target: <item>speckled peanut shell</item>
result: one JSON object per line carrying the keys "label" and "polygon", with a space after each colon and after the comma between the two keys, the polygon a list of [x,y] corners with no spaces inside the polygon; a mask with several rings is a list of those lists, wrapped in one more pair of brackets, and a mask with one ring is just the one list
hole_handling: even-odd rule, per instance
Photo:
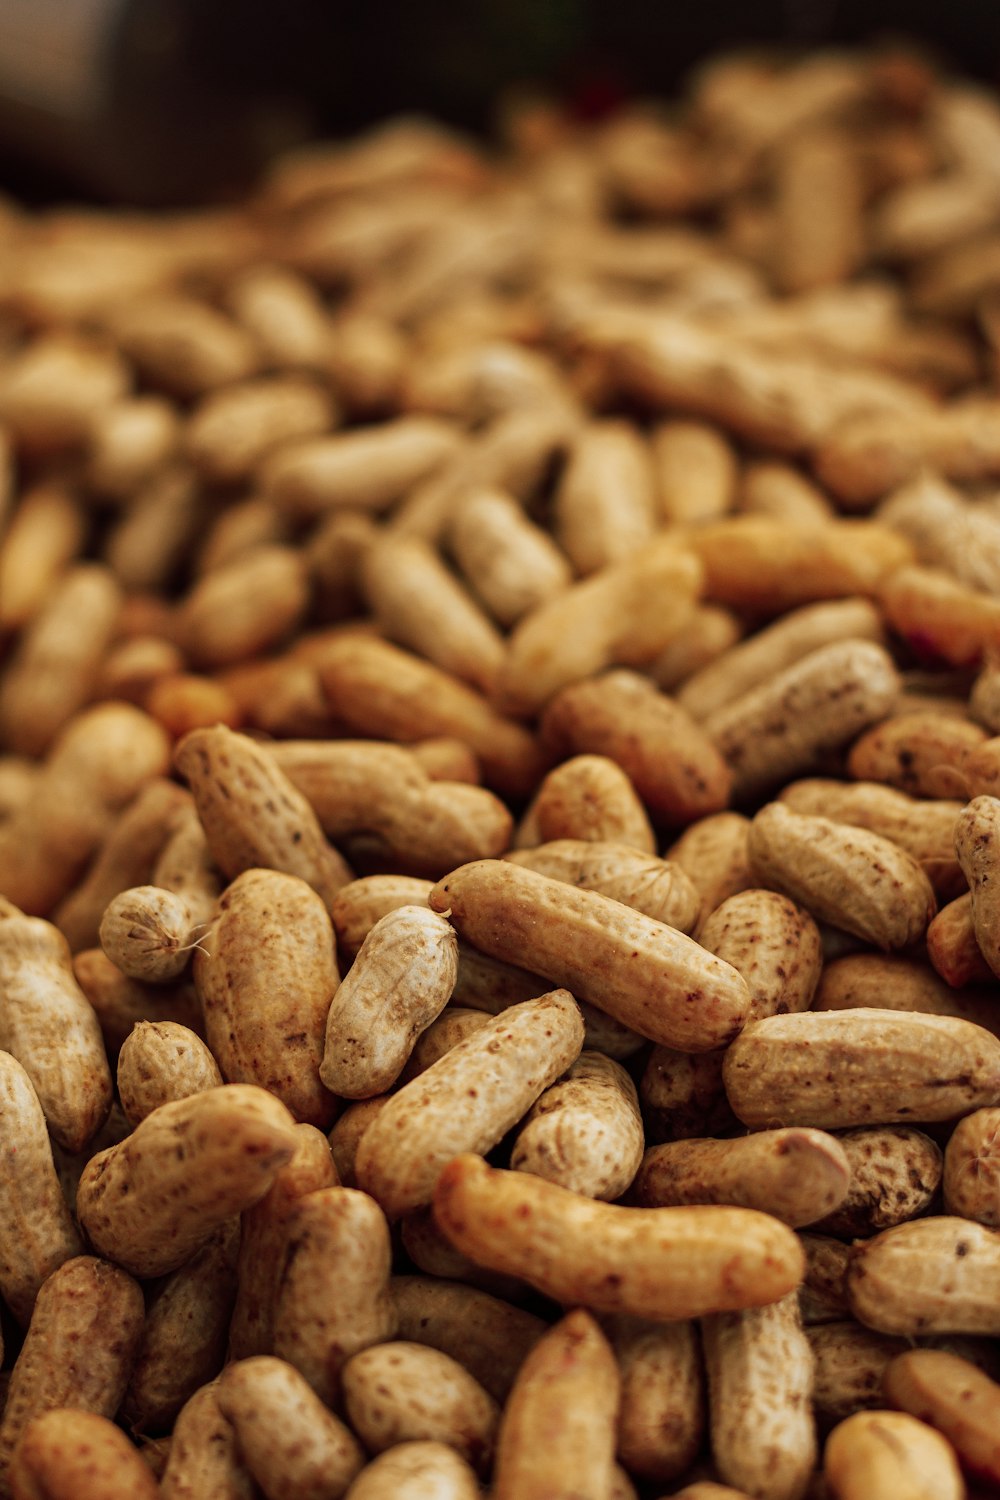
{"label": "speckled peanut shell", "polygon": [[119,1427],[100,1414],[64,1408],[49,1411],[33,1419],[26,1428],[11,1466],[9,1478],[14,1500],[71,1500],[158,1500],[160,1489],[147,1463]]}
{"label": "speckled peanut shell", "polygon": [[706,1399],[697,1324],[687,1321],[656,1323],[622,1316],[600,1320],[616,1354],[622,1385],[617,1427],[616,1455],[630,1474],[649,1480],[672,1481],[687,1470],[701,1448],[706,1418]]}
{"label": "speckled peanut shell", "polygon": [[133,1128],[159,1106],[223,1084],[223,1079],[211,1051],[201,1039],[187,1027],[171,1021],[138,1021],[123,1044],[118,1058],[117,1083],[122,1109]]}
{"label": "speckled peanut shell", "polygon": [[938,1333],[969,1333],[996,1336],[1000,1331],[1000,1233],[956,1216],[936,1216],[909,1222],[886,1231],[857,1246],[848,1273],[849,1300],[855,1317],[877,1331],[908,1336]]}
{"label": "speckled peanut shell", "polygon": [[457,1359],[497,1402],[504,1403],[523,1359],[548,1328],[542,1319],[483,1290],[445,1278],[421,1275],[393,1276],[388,1289],[398,1318],[398,1335],[401,1339],[428,1345]]}
{"label": "speckled peanut shell", "polygon": [[1000,1108],[992,1107],[973,1111],[958,1123],[945,1148],[943,1184],[946,1213],[974,1220],[992,1229],[1000,1229]]}
{"label": "speckled peanut shell", "polygon": [[508,854],[506,860],[553,878],[604,894],[686,934],[693,930],[701,909],[701,895],[692,881],[679,866],[619,843],[572,839],[559,839]]}
{"label": "speckled peanut shell", "polygon": [[866,1237],[916,1217],[928,1209],[941,1183],[943,1163],[941,1150],[929,1136],[911,1127],[898,1125],[862,1128],[846,1132],[838,1138],[850,1167],[850,1185],[847,1195],[834,1212],[816,1226],[820,1231],[851,1237]]}
{"label": "speckled peanut shell", "polygon": [[513,1169],[529,1172],[592,1198],[609,1201],[619,1198],[630,1185],[641,1161],[644,1141],[642,1121],[634,1084],[624,1068],[599,1052],[583,1051],[564,1076],[546,1090],[529,1110],[512,1148],[510,1164]]}

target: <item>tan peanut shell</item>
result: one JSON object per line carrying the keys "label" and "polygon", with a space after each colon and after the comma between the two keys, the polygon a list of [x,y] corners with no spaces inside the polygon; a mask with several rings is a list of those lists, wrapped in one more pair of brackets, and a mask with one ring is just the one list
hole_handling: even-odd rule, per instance
{"label": "tan peanut shell", "polygon": [[435,1191],[434,1210],[438,1223],[453,1243],[480,1263],[522,1278],[556,1300],[660,1321],[773,1302],[795,1288],[803,1276],[804,1258],[793,1232],[773,1218],[747,1210],[722,1207],[638,1210],[598,1203],[524,1173],[498,1172],[476,1157],[465,1155],[455,1158],[442,1172]]}
{"label": "tan peanut shell", "polygon": [[510,626],[570,583],[572,575],[569,563],[547,533],[531,523],[518,503],[500,490],[481,489],[466,495],[450,522],[449,543],[459,568],[472,589],[500,626]]}
{"label": "tan peanut shell", "polygon": [[960,989],[971,984],[979,986],[993,983],[995,976],[978,943],[973,918],[972,895],[967,891],[944,906],[928,926],[926,936],[928,958],[936,971],[947,984]]}
{"label": "tan peanut shell", "polygon": [[425,906],[406,905],[386,914],[370,930],[350,970],[334,994],[325,1022],[325,1044],[318,1074],[331,1093],[350,1100],[385,1093],[398,1078],[420,1034],[441,1014],[453,991],[457,972],[457,939],[453,927]]}
{"label": "tan peanut shell", "polygon": [[752,1494],[766,1493],[776,1500],[799,1500],[805,1492],[818,1457],[812,1406],[813,1360],[809,1342],[803,1334],[796,1295],[790,1294],[770,1306],[712,1316],[701,1324],[708,1380],[711,1450],[721,1477]]}
{"label": "tan peanut shell", "polygon": [[930,567],[905,565],[889,573],[879,585],[879,601],[886,624],[897,634],[955,666],[976,665],[1000,643],[1000,602],[993,596],[960,583],[944,571]]}
{"label": "tan peanut shell", "polygon": [[654,1146],[647,1150],[631,1191],[635,1202],[647,1208],[691,1204],[728,1204],[767,1212],[794,1228],[824,1219],[844,1202],[850,1186],[850,1165],[840,1141],[822,1131],[795,1127],[754,1133],[729,1140],[691,1139]]}
{"label": "tan peanut shell", "polygon": [[636,429],[626,422],[605,419],[585,424],[571,443],[567,462],[555,495],[553,519],[555,537],[579,576],[585,576],[634,553],[650,541],[655,531],[655,498],[649,449]]}
{"label": "tan peanut shell", "polygon": [[336,935],[338,951],[346,968],[355,958],[369,932],[382,917],[401,906],[425,904],[433,885],[432,881],[413,876],[392,874],[381,874],[361,878],[349,883],[339,891],[331,907],[331,917]]}
{"label": "tan peanut shell", "polygon": [[803,905],[818,919],[824,920],[886,950],[906,947],[921,938],[936,911],[936,900],[926,876],[914,858],[882,836],[823,818],[794,813],[782,803],[770,803],[753,819],[749,837],[750,866],[759,882],[778,889]]}
{"label": "tan peanut shell", "polygon": [[514,841],[517,848],[531,848],[543,843],[567,840],[617,843],[649,855],[655,854],[656,837],[648,816],[628,776],[613,760],[601,755],[581,754],[564,761],[547,773],[520,824]]}
{"label": "tan peanut shell", "polygon": [[199,1494],[219,1494],[227,1500],[256,1500],[256,1486],[239,1449],[234,1428],[221,1412],[216,1395],[217,1382],[213,1381],[203,1387],[190,1398],[180,1413],[175,1424],[166,1465],[161,1480],[162,1500],[187,1500]]}
{"label": "tan peanut shell", "polygon": [[557,983],[652,1040],[697,1052],[728,1042],[742,1025],[750,1002],[745,983],[732,967],[714,958],[687,937],[597,893],[577,889],[507,863],[484,861],[465,866],[437,884],[429,899],[434,910],[447,911],[459,935],[493,956],[511,959]]}
{"label": "tan peanut shell", "polygon": [[392,1096],[388,1094],[348,1104],[329,1134],[329,1147],[340,1182],[343,1186],[357,1187],[356,1159],[361,1140],[368,1127]]}
{"label": "tan peanut shell", "polygon": [[698,942],[709,951],[734,967],[745,978],[751,998],[748,1020],[758,1020],[765,1016],[805,1010],[810,1006],[822,969],[822,950],[819,929],[807,912],[779,892],[751,888],[730,896],[705,917],[699,928]]}
{"label": "tan peanut shell", "polygon": [[274,1321],[274,1354],[294,1366],[324,1403],[331,1407],[339,1394],[342,1368],[353,1353],[395,1337],[396,1314],[388,1294],[391,1258],[388,1223],[377,1203],[363,1192],[332,1185],[303,1195],[288,1215],[284,1258],[278,1282]]}
{"label": "tan peanut shell", "polygon": [[936,796],[954,794],[951,788],[961,784],[963,768],[969,756],[988,736],[979,726],[961,718],[919,712],[899,715],[874,726],[858,738],[852,746],[847,761],[848,770],[856,779],[886,783],[914,796]]}
{"label": "tan peanut shell", "polygon": [[613,1352],[592,1316],[578,1307],[548,1331],[527,1357],[514,1384],[503,1414],[498,1441],[493,1487],[494,1500],[568,1500],[572,1495],[610,1494],[616,1435],[616,1419],[620,1396],[620,1378]]}
{"label": "tan peanut shell", "polygon": [[953,1446],[964,1468],[994,1484],[1000,1483],[1000,1386],[970,1362],[944,1350],[916,1349],[899,1355],[888,1366],[883,1377],[883,1390],[888,1403],[935,1427]]}
{"label": "tan peanut shell", "polygon": [[848,1273],[849,1297],[854,1316],[879,1331],[907,1336],[938,1333],[974,1333],[994,1336],[1000,1324],[996,1289],[1000,1275],[1000,1234],[973,1222],[953,1216],[937,1216],[916,1220],[890,1229],[857,1246]]}
{"label": "tan peanut shell", "polygon": [[33,1500],[43,1496],[50,1500],[100,1500],[104,1497],[131,1497],[135,1500],[157,1500],[159,1488],[146,1463],[124,1433],[107,1418],[92,1412],[57,1408],[34,1418],[25,1429],[9,1472],[10,1492],[14,1500]]}
{"label": "tan peanut shell", "polygon": [[583,1043],[583,1021],[571,994],[560,989],[509,1009],[458,1045],[424,1073],[393,1095],[365,1132],[357,1151],[355,1166],[359,1186],[372,1194],[391,1218],[431,1201],[440,1170],[461,1151],[486,1151],[496,1144],[553,1081],[577,1059]]}
{"label": "tan peanut shell", "polygon": [[850,1189],[841,1204],[816,1227],[826,1232],[852,1237],[866,1237],[897,1224],[917,1217],[928,1209],[941,1184],[943,1165],[941,1150],[929,1136],[911,1127],[897,1126],[865,1127],[846,1132],[838,1138],[850,1168]]}
{"label": "tan peanut shell", "polygon": [[599,1052],[583,1051],[562,1078],[548,1088],[529,1110],[512,1148],[510,1164],[513,1169],[527,1171],[591,1198],[611,1201],[621,1196],[631,1183],[641,1161],[644,1141],[642,1123],[635,1086],[624,1068]]}
{"label": "tan peanut shell", "polygon": [[304,440],[284,447],[265,463],[262,475],[263,490],[294,518],[313,519],[335,508],[346,507],[378,512],[385,509],[454,455],[461,438],[453,424],[427,416],[403,416],[375,427]]}
{"label": "tan peanut shell", "polygon": [[458,1249],[449,1239],[438,1225],[431,1206],[423,1206],[407,1213],[401,1221],[400,1239],[408,1257],[418,1271],[430,1277],[454,1281],[486,1292],[502,1300],[519,1305],[530,1296],[530,1289],[519,1279],[484,1267]]}
{"label": "tan peanut shell", "polygon": [[846,1308],[839,1319],[806,1329],[814,1358],[813,1404],[818,1422],[826,1429],[860,1410],[878,1408],[884,1404],[882,1384],[885,1371],[893,1359],[906,1349],[907,1343],[903,1339],[876,1332],[849,1318]]}
{"label": "tan peanut shell", "polygon": [[679,695],[685,683],[727,652],[744,635],[743,627],[737,615],[721,606],[703,604],[696,606],[687,623],[684,633],[668,644],[644,670],[663,692]]}
{"label": "tan peanut shell", "polygon": [[946,1213],[974,1220],[992,1229],[1000,1229],[1000,1108],[993,1107],[975,1110],[958,1122],[945,1148],[943,1179],[944,1204]]}
{"label": "tan peanut shell", "polygon": [[124,1042],[137,1023],[162,1020],[182,1025],[200,1036],[204,1030],[201,1006],[192,981],[186,979],[172,985],[149,985],[129,979],[109,960],[99,947],[78,952],[73,961],[73,968],[77,981],[95,1011],[110,1061],[116,1059]]}
{"label": "tan peanut shell", "polygon": [[652,433],[651,452],[658,493],[660,511],[667,521],[674,524],[699,523],[717,519],[733,508],[737,478],[737,461],[732,447],[723,433],[707,423],[681,419],[662,422]]}
{"label": "tan peanut shell", "polygon": [[348,1491],[348,1500],[478,1500],[480,1489],[474,1472],[451,1447],[437,1442],[423,1441],[400,1444],[379,1455],[366,1466]]}
{"label": "tan peanut shell", "polygon": [[150,883],[117,894],[109,903],[102,918],[99,930],[100,944],[107,957],[129,978],[148,983],[168,982],[179,977],[189,962],[197,936],[192,937],[192,922],[190,909],[183,897]]}
{"label": "tan peanut shell", "polygon": [[804,1326],[820,1325],[845,1319],[848,1315],[845,1280],[850,1251],[848,1245],[826,1234],[806,1231],[799,1236],[806,1258],[807,1265],[805,1279],[799,1291],[800,1308]]}
{"label": "tan peanut shell", "polygon": [[666,852],[666,857],[684,870],[702,895],[702,910],[705,917],[729,896],[754,885],[749,865],[748,842],[750,820],[742,814],[734,812],[721,812],[692,824]]}
{"label": "tan peanut shell", "polygon": [[417,1040],[406,1064],[399,1076],[399,1083],[407,1083],[425,1071],[454,1047],[488,1023],[488,1014],[476,1009],[448,1005]]}
{"label": "tan peanut shell", "polygon": [[700,912],[701,897],[690,878],[677,866],[619,843],[583,840],[565,839],[541,844],[533,848],[518,850],[506,856],[509,861],[582,888],[596,890],[684,933],[691,933]]}
{"label": "tan peanut shell", "polygon": [[859,1009],[774,1017],[752,1023],[728,1050],[723,1070],[727,1096],[739,1119],[755,1128],[804,1123],[832,1129],[860,1125],[953,1119],[1000,1096],[1000,1042],[984,1029],[956,1018],[878,1009]]}
{"label": "tan peanut shell", "polygon": [[119,1055],[117,1071],[117,1087],[123,1111],[133,1129],[158,1106],[222,1085],[223,1079],[212,1053],[203,1041],[187,1027],[171,1021],[138,1021],[124,1042]]}
{"label": "tan peanut shell", "polygon": [[1000,832],[1000,799],[985,794],[974,798],[959,814],[955,827],[955,842],[957,853],[970,888],[973,926],[978,946],[994,974],[1000,973],[1000,946],[996,931],[1000,910],[997,905],[995,868],[997,843]]}
{"label": "tan peanut shell", "polygon": [[927,964],[897,955],[866,953],[845,955],[826,964],[811,1008],[818,1011],[876,1007],[931,1014],[954,1016],[995,1032],[1000,1028],[1000,1019],[993,994],[985,987],[957,989],[950,986]]}
{"label": "tan peanut shell", "polygon": [[856,1413],[838,1425],[828,1438],[824,1454],[824,1474],[835,1500],[962,1500],[965,1488],[953,1449],[947,1441],[927,1425],[906,1414],[882,1410]]}
{"label": "tan peanut shell", "polygon": [[269,1356],[259,1356],[229,1364],[215,1390],[220,1410],[232,1425],[245,1463],[265,1494],[294,1494],[301,1500],[339,1500],[364,1465],[365,1455],[355,1436],[336,1415],[327,1409],[292,1365]]}
{"label": "tan peanut shell", "polygon": [[371,1454],[407,1441],[442,1441],[454,1449],[479,1473],[490,1472],[501,1408],[460,1364],[445,1353],[418,1343],[391,1341],[357,1352],[347,1361],[342,1374],[343,1401],[352,1427]]}
{"label": "tan peanut shell", "polygon": [[82,1228],[95,1248],[141,1277],[160,1276],[179,1266],[204,1244],[222,1221],[257,1202],[270,1187],[278,1170],[291,1158],[295,1146],[294,1122],[284,1106],[261,1088],[238,1084],[221,1086],[157,1108],[123,1142],[93,1157],[82,1175],[76,1209]]}
{"label": "tan peanut shell", "polygon": [[630,1474],[663,1482],[678,1478],[689,1466],[699,1451],[704,1433],[706,1405],[697,1327],[691,1322],[656,1323],[620,1316],[601,1320],[604,1330],[612,1345],[620,1371],[622,1390],[618,1416],[617,1455]]}
{"label": "tan peanut shell", "polygon": [[319,385],[298,376],[263,377],[211,393],[200,403],[190,418],[185,435],[185,449],[198,467],[212,480],[224,482],[249,478],[269,451],[287,442],[318,435],[330,426],[334,411],[329,396]]}
{"label": "tan peanut shell", "polygon": [[227,1084],[254,1084],[281,1101],[296,1121],[328,1128],[335,1114],[335,1103],[320,1079],[324,1026],[339,980],[332,927],[323,899],[303,879],[271,869],[250,869],[233,880],[219,900],[216,919],[200,943],[195,966],[195,979],[204,1010],[206,1038]]}
{"label": "tan peanut shell", "polygon": [[401,1339],[431,1346],[459,1361],[496,1401],[504,1403],[521,1363],[547,1329],[540,1318],[481,1289],[441,1277],[422,1275],[393,1276],[388,1288],[398,1322],[398,1335]]}

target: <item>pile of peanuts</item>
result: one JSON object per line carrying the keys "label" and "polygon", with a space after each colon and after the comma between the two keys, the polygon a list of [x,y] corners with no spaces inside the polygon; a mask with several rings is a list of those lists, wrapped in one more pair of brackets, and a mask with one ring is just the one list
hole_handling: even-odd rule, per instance
{"label": "pile of peanuts", "polygon": [[670,111],[638,102],[595,124],[528,96],[506,106],[495,152],[416,119],[286,157],[241,205],[162,217],[0,205],[0,1278],[5,1343],[0,1500],[570,1500],[959,1500],[1000,1485],[1000,102],[899,50],[713,60]]}

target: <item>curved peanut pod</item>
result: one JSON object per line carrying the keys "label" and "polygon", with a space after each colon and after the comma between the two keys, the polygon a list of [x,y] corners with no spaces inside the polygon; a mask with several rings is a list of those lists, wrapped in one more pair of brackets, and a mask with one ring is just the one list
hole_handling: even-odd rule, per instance
{"label": "curved peanut pod", "polygon": [[147,1463],[119,1427],[97,1413],[68,1409],[55,1409],[33,1419],[26,1428],[11,1466],[9,1481],[13,1500],[107,1500],[107,1496],[133,1500],[158,1500],[160,1489]]}
{"label": "curved peanut pod", "polygon": [[542,1319],[485,1291],[460,1282],[429,1276],[393,1276],[389,1290],[398,1321],[398,1338],[425,1344],[457,1359],[497,1402],[504,1403],[523,1360],[548,1328]]}
{"label": "curved peanut pod", "polygon": [[997,841],[1000,834],[1000,798],[984,795],[975,798],[960,812],[955,825],[955,847],[970,888],[973,927],[979,948],[994,974],[1000,975],[1000,899],[998,893]]}
{"label": "curved peanut pod", "polygon": [[161,1480],[161,1500],[193,1500],[199,1496],[212,1496],[222,1500],[257,1500],[258,1490],[238,1445],[234,1428],[221,1412],[216,1394],[218,1382],[214,1381],[195,1393],[184,1406],[176,1421],[166,1465]]}
{"label": "curved peanut pod", "polygon": [[614,1353],[592,1316],[578,1307],[550,1329],[525,1359],[508,1399],[500,1427],[492,1492],[495,1500],[600,1500],[611,1493],[621,1383]]}
{"label": "curved peanut pod", "polygon": [[748,889],[728,897],[704,918],[697,939],[704,948],[735,968],[746,981],[751,995],[750,1021],[769,1015],[808,1010],[822,970],[823,955],[819,929],[807,912],[779,892]]}
{"label": "curved peanut pod", "polygon": [[974,1220],[993,1229],[1000,1229],[1000,1108],[984,1108],[967,1115],[955,1128],[945,1149],[943,1183],[946,1213]]}
{"label": "curved peanut pod", "polygon": [[12,1372],[0,1428],[0,1489],[4,1489],[11,1460],[28,1423],[44,1411],[69,1406],[113,1419],[121,1403],[143,1325],[144,1309],[141,1288],[123,1270],[90,1256],[78,1256],[56,1269],[40,1290],[25,1339]]}
{"label": "curved peanut pod", "polygon": [[700,1450],[705,1426],[705,1393],[696,1325],[690,1322],[652,1323],[623,1317],[601,1320],[618,1362],[622,1385],[617,1428],[617,1457],[630,1473],[645,1479],[673,1480],[688,1468]]}
{"label": "curved peanut pod", "polygon": [[495,1146],[549,1085],[578,1058],[583,1042],[583,1020],[571,994],[558,990],[510,1008],[467,1039],[388,1100],[361,1139],[355,1163],[359,1186],[372,1194],[391,1218],[431,1201],[438,1175],[447,1162],[463,1151],[485,1152]]}
{"label": "curved peanut pod", "polygon": [[481,1491],[474,1472],[452,1448],[436,1442],[411,1442],[398,1445],[375,1458],[362,1471],[348,1492],[348,1500],[480,1500]]}
{"label": "curved peanut pod", "polygon": [[966,1491],[954,1451],[945,1438],[924,1423],[906,1414],[882,1410],[856,1413],[839,1424],[828,1437],[824,1458],[824,1475],[835,1500],[963,1500]]}
{"label": "curved peanut pod", "polygon": [[995,1336],[1000,1332],[1000,1234],[959,1217],[938,1216],[916,1220],[894,1227],[857,1246],[848,1273],[848,1290],[853,1315],[872,1329],[891,1334],[973,1333]]}
{"label": "curved peanut pod", "polygon": [[0,1176],[0,1294],[19,1323],[27,1324],[40,1286],[59,1265],[80,1253],[82,1246],[56,1173],[45,1119],[27,1073],[11,1055],[0,1051],[0,1136],[4,1143],[4,1169]]}
{"label": "curved peanut pod", "polygon": [[924,1132],[903,1126],[863,1128],[846,1132],[838,1138],[846,1157],[850,1173],[850,1185],[843,1202],[816,1227],[831,1234],[853,1237],[865,1237],[916,1217],[928,1208],[941,1183],[943,1164],[941,1149]]}
{"label": "curved peanut pod", "polygon": [[96,1249],[141,1277],[161,1276],[183,1264],[226,1219],[257,1202],[266,1193],[281,1166],[290,1160],[295,1147],[294,1121],[282,1104],[262,1089],[246,1085],[224,1085],[157,1108],[125,1140],[92,1158],[82,1176],[77,1198],[77,1213],[83,1230]]}
{"label": "curved peanut pod", "polygon": [[882,1385],[884,1373],[891,1361],[908,1347],[905,1340],[876,1332],[851,1319],[845,1309],[844,1318],[806,1329],[814,1358],[813,1404],[817,1419],[825,1429],[859,1410],[877,1408],[884,1404]]}
{"label": "curved peanut pod", "polygon": [[985,1029],[955,1018],[877,1009],[854,1010],[771,1017],[751,1024],[728,1050],[722,1070],[727,1096],[738,1117],[753,1128],[803,1124],[829,1129],[859,1125],[952,1119],[1000,1099],[1000,1041]]}
{"label": "curved peanut pod", "polygon": [[741,975],[682,934],[596,892],[581,890],[502,861],[480,861],[455,871],[435,887],[428,901],[434,910],[447,911],[459,934],[492,956],[518,963],[560,985],[652,1040],[691,1051],[706,1051],[731,1041],[743,1025],[749,1006],[749,993]]}
{"label": "curved peanut pod", "polygon": [[448,1165],[439,1178],[434,1201],[435,1217],[450,1241],[481,1264],[520,1277],[558,1301],[662,1321],[768,1304],[795,1289],[804,1274],[804,1255],[794,1233],[772,1217],[749,1210],[717,1207],[639,1210],[598,1203],[526,1174],[494,1170],[479,1158],[463,1154]]}
{"label": "curved peanut pod", "polygon": [[726,1204],[766,1211],[793,1228],[816,1222],[831,1213],[848,1195],[851,1168],[840,1141],[820,1130],[793,1128],[754,1133],[729,1140],[689,1139],[652,1147],[646,1153],[633,1186],[632,1198],[643,1207],[662,1207],[689,1204]]}
{"label": "curved peanut pod", "polygon": [[315,889],[328,909],[337,890],[352,877],[342,858],[328,842],[311,807],[264,748],[248,737],[220,725],[192,730],[175,748],[175,765],[189,783],[214,861],[230,880],[253,867],[271,868],[302,878]]}
{"label": "curved peanut pod", "polygon": [[0,992],[4,996],[0,1017],[0,1046],[20,1061],[30,1078],[55,1141],[73,1153],[83,1148],[106,1118],[112,1099],[111,1079],[97,1017],[76,981],[68,945],[59,930],[43,919],[26,917],[10,906],[0,913]]}
{"label": "curved peanut pod", "polygon": [[480,1474],[490,1471],[501,1408],[461,1365],[445,1353],[418,1343],[390,1341],[354,1354],[343,1368],[343,1401],[353,1429],[359,1435],[369,1453],[376,1453],[406,1441],[442,1441],[454,1449]]}
{"label": "curved peanut pod", "polygon": [[218,1375],[225,1361],[229,1324],[236,1294],[236,1263],[239,1223],[235,1218],[222,1225],[209,1242],[160,1284],[149,1304],[142,1335],[121,1411],[133,1431],[168,1431],[184,1404],[203,1386]]}
{"label": "curved peanut pod", "polygon": [[340,1098],[355,1099],[386,1092],[399,1077],[420,1034],[438,1017],[450,999],[457,975],[457,936],[449,923],[425,907],[407,905],[385,915],[368,933],[353,965],[334,995],[326,1016],[324,1049],[319,1071],[323,1084]]}
{"label": "curved peanut pod", "polygon": [[705,1319],[702,1329],[708,1379],[712,1455],[723,1479],[754,1494],[766,1494],[774,1500],[802,1500],[816,1464],[817,1444],[812,1408],[813,1356],[801,1325],[797,1297],[790,1295],[769,1306]]}
{"label": "curved peanut pod", "polygon": [[780,891],[804,905],[817,919],[829,922],[885,950],[904,948],[922,938],[938,907],[928,878],[914,858],[884,836],[822,818],[795,813],[783,803],[775,802],[764,807],[750,824],[749,849],[751,868],[760,883]]}
{"label": "curved peanut pod", "polygon": [[307,1123],[294,1126],[295,1146],[291,1159],[279,1169],[266,1195],[242,1214],[238,1261],[237,1295],[229,1330],[229,1357],[234,1360],[273,1352],[275,1305],[283,1263],[288,1222],[299,1200],[308,1193],[339,1184],[329,1143],[319,1130]]}
{"label": "curved peanut pod", "polygon": [[915,1349],[897,1356],[886,1369],[883,1378],[883,1390],[888,1403],[935,1427],[953,1446],[964,1468],[994,1484],[1000,1483],[1000,1386],[969,1361],[943,1350]]}
{"label": "curved peanut pod", "polygon": [[343,1366],[355,1352],[394,1337],[396,1314],[387,1292],[392,1262],[388,1223],[376,1202],[363,1192],[332,1186],[302,1196],[288,1217],[284,1260],[279,1282],[274,1324],[274,1353],[295,1367],[326,1405],[332,1407],[339,1396]]}
{"label": "curved peanut pod", "polygon": [[580,576],[587,575],[642,548],[655,534],[656,501],[650,453],[644,438],[636,428],[625,421],[606,418],[587,423],[575,436],[555,495],[553,521],[556,539]]}
{"label": "curved peanut pod", "polygon": [[897,955],[861,953],[848,955],[827,963],[823,970],[812,1008],[817,1011],[881,1008],[958,1017],[996,1033],[1000,1028],[1000,1020],[995,993],[985,987],[957,990],[949,985],[927,964]]}
{"label": "curved peanut pod", "polygon": [[214,1057],[204,1042],[187,1027],[171,1021],[138,1021],[123,1044],[118,1058],[117,1083],[122,1109],[133,1128],[160,1106],[221,1085],[223,1080]]}
{"label": "curved peanut pod", "polygon": [[700,912],[702,898],[691,880],[680,867],[620,843],[562,838],[505,855],[506,860],[554,879],[597,892],[631,907],[685,934],[692,932]]}
{"label": "curved peanut pod", "polygon": [[295,1496],[297,1500],[339,1500],[366,1462],[363,1449],[345,1424],[326,1408],[299,1373],[288,1363],[266,1355],[229,1364],[215,1390],[220,1410],[234,1428],[239,1449],[253,1477],[267,1496]]}
{"label": "curved peanut pod", "polygon": [[512,1149],[510,1164],[513,1169],[529,1172],[588,1197],[609,1201],[618,1198],[628,1188],[643,1156],[643,1129],[635,1086],[624,1068],[599,1052],[583,1051],[564,1076],[543,1093],[529,1111]]}
{"label": "curved peanut pod", "polygon": [[571,583],[572,573],[566,557],[548,534],[529,520],[522,506],[499,489],[483,487],[465,495],[451,520],[448,541],[460,571],[497,622],[508,627]]}
{"label": "curved peanut pod", "polygon": [[295,1120],[327,1129],[337,1108],[319,1076],[327,1014],[339,984],[332,925],[323,901],[304,879],[274,870],[253,868],[236,877],[219,900],[217,917],[199,946],[194,975],[204,1011],[206,1038],[226,1082],[257,1085],[282,1101]]}

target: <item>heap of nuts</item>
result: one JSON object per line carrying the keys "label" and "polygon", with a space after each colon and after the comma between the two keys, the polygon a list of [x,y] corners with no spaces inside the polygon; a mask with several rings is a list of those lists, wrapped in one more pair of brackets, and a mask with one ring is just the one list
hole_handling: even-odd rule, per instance
{"label": "heap of nuts", "polygon": [[0,206],[0,1280],[7,1348],[0,1439],[1,1500],[475,1500],[484,1485],[494,1500],[954,1500],[1000,1482],[1000,103],[901,51],[714,60],[671,112],[640,103],[588,125],[540,99],[509,105],[496,154],[415,119],[286,158],[244,205],[164,217]]}

